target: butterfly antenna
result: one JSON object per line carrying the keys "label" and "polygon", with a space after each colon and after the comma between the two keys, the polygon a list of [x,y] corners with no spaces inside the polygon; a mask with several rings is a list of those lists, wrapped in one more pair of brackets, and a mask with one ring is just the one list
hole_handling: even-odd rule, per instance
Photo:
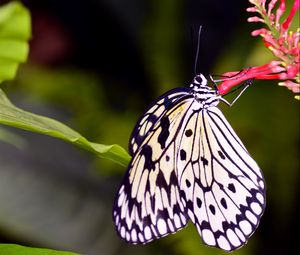
{"label": "butterfly antenna", "polygon": [[201,26],[200,24],[198,32],[197,44],[196,53],[194,65],[194,71],[195,75],[197,75],[197,71],[198,59],[199,55],[200,43],[200,37],[202,28],[202,24]]}

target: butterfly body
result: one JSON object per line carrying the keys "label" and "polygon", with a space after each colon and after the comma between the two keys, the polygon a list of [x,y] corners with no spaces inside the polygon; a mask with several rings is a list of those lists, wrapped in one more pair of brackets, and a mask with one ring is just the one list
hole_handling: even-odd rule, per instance
{"label": "butterfly body", "polygon": [[130,140],[129,148],[132,158],[116,199],[114,207],[113,216],[117,231],[122,239],[133,244],[143,244],[177,231],[184,227],[190,219],[195,225],[205,244],[229,251],[234,250],[244,245],[257,227],[265,207],[265,188],[264,181],[261,171],[231,127],[221,112],[216,106],[222,98],[215,89],[210,88],[207,84],[207,80],[200,74],[195,77],[189,88],[180,88],[171,90],[157,99],[140,118],[135,127]]}

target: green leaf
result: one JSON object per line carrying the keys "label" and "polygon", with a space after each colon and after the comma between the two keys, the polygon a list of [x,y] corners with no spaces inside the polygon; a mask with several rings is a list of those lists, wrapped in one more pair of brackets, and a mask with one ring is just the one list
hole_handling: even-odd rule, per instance
{"label": "green leaf", "polygon": [[78,255],[78,253],[69,252],[65,251],[60,251],[47,249],[41,248],[35,248],[27,247],[19,245],[13,244],[0,244],[0,255]]}
{"label": "green leaf", "polygon": [[30,15],[27,9],[23,7],[21,3],[17,2],[12,2],[0,7],[0,83],[4,80],[11,79],[15,77],[16,73],[19,63],[26,61],[28,55],[29,49],[28,41],[31,35],[31,22]]}
{"label": "green leaf", "polygon": [[26,143],[25,139],[24,139],[20,136],[8,130],[1,127],[0,128],[0,141],[1,141],[16,147],[17,148],[21,149],[25,148],[27,144]]}
{"label": "green leaf", "polygon": [[9,100],[0,88],[0,124],[11,126],[29,131],[43,134],[58,138],[69,142],[94,153],[98,156],[102,158],[106,158],[116,162],[126,167],[130,159],[130,155],[121,146],[116,144],[110,145],[106,145],[90,142],[84,137],[77,132],[60,122],[50,118],[28,112],[21,109],[13,105]]}

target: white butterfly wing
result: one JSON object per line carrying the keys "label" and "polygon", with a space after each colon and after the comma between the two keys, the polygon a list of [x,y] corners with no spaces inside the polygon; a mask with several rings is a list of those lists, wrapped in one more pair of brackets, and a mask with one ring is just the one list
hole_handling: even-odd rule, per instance
{"label": "white butterfly wing", "polygon": [[[171,109],[176,106],[179,102],[183,100],[183,97],[190,96],[188,88],[177,88],[169,91],[162,95],[153,102],[144,113],[137,122],[137,123],[132,133],[129,144],[129,151],[131,155],[134,155],[140,147],[143,142],[149,133],[153,128],[155,124],[159,123],[161,118],[166,115],[167,111]],[[162,123],[164,129],[167,123],[165,122]]]}
{"label": "white butterfly wing", "polygon": [[243,246],[256,229],[265,208],[265,185],[261,171],[231,127],[219,109],[214,106],[219,99],[217,94],[204,85],[198,86],[195,82],[192,89],[181,88],[172,90],[163,95],[154,102],[142,116],[135,127],[130,140],[129,149],[132,159],[115,201],[113,215],[117,231],[122,239],[134,244],[145,243],[177,231],[185,226],[189,217],[196,226],[204,242],[208,245],[231,251]]}
{"label": "white butterfly wing", "polygon": [[179,136],[177,144],[178,148],[177,163],[177,167],[182,200],[188,215],[196,227],[204,242],[208,245],[213,246],[229,251],[234,250],[245,244],[257,227],[265,207],[265,186],[262,174],[258,166],[248,153],[244,146],[231,127],[220,110],[215,107],[211,107],[195,111],[191,107],[190,111],[186,114],[182,130]]}
{"label": "white butterfly wing", "polygon": [[132,244],[146,243],[158,238],[177,231],[186,225],[188,218],[180,198],[178,186],[177,175],[175,170],[176,164],[176,153],[175,142],[180,124],[185,114],[192,102],[191,98],[183,99],[190,96],[185,90],[177,90],[165,95],[157,100],[141,118],[134,130],[131,140],[130,145],[133,156],[127,172],[117,195],[114,206],[113,215],[117,231],[122,239]]}

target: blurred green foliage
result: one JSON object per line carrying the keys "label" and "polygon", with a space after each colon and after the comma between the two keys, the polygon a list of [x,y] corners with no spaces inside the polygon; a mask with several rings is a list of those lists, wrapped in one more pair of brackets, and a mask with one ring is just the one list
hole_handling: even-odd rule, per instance
{"label": "blurred green foliage", "polygon": [[35,248],[27,247],[19,245],[11,244],[0,244],[0,255],[76,255],[78,253],[60,251],[50,250],[49,249]]}
{"label": "blurred green foliage", "polygon": [[26,144],[26,141],[20,136],[16,134],[15,133],[5,129],[1,129],[0,127],[0,141],[5,142],[14,146],[20,149],[24,148]]}
{"label": "blurred green foliage", "polygon": [[106,145],[94,143],[89,141],[78,133],[60,122],[50,118],[28,112],[21,109],[13,105],[6,96],[0,88],[0,123],[3,124],[34,132],[43,134],[55,137],[71,143],[94,153],[98,156],[104,158],[109,159],[124,166],[125,166],[129,163],[130,157],[129,155],[123,148],[116,144],[110,145]]}
{"label": "blurred green foliage", "polygon": [[[130,157],[126,151],[120,146],[115,144],[107,146],[102,144],[93,143],[89,141],[76,132],[59,122],[45,117],[36,115],[22,110],[14,106],[0,89],[0,123],[11,126],[23,129],[56,137],[70,142],[95,153],[99,156],[107,158],[125,166],[129,163]],[[30,34],[31,27],[30,22],[30,16],[26,8],[17,2],[13,2],[0,8],[0,82],[5,79],[11,79],[15,76],[19,63],[26,60],[28,53],[28,41]],[[8,137],[4,138],[3,134],[9,134],[9,131],[2,131],[3,140],[8,140]],[[9,143],[13,143],[14,139]],[[88,98],[85,103],[88,103]],[[90,107],[94,109],[97,107]],[[11,133],[9,137],[12,138]],[[74,94],[72,98],[74,100]]]}
{"label": "blurred green foliage", "polygon": [[4,80],[14,78],[19,64],[20,62],[24,62],[27,58],[28,53],[29,49],[28,41],[31,35],[30,15],[27,9],[22,6],[19,2],[12,2],[0,8],[0,83]]}

